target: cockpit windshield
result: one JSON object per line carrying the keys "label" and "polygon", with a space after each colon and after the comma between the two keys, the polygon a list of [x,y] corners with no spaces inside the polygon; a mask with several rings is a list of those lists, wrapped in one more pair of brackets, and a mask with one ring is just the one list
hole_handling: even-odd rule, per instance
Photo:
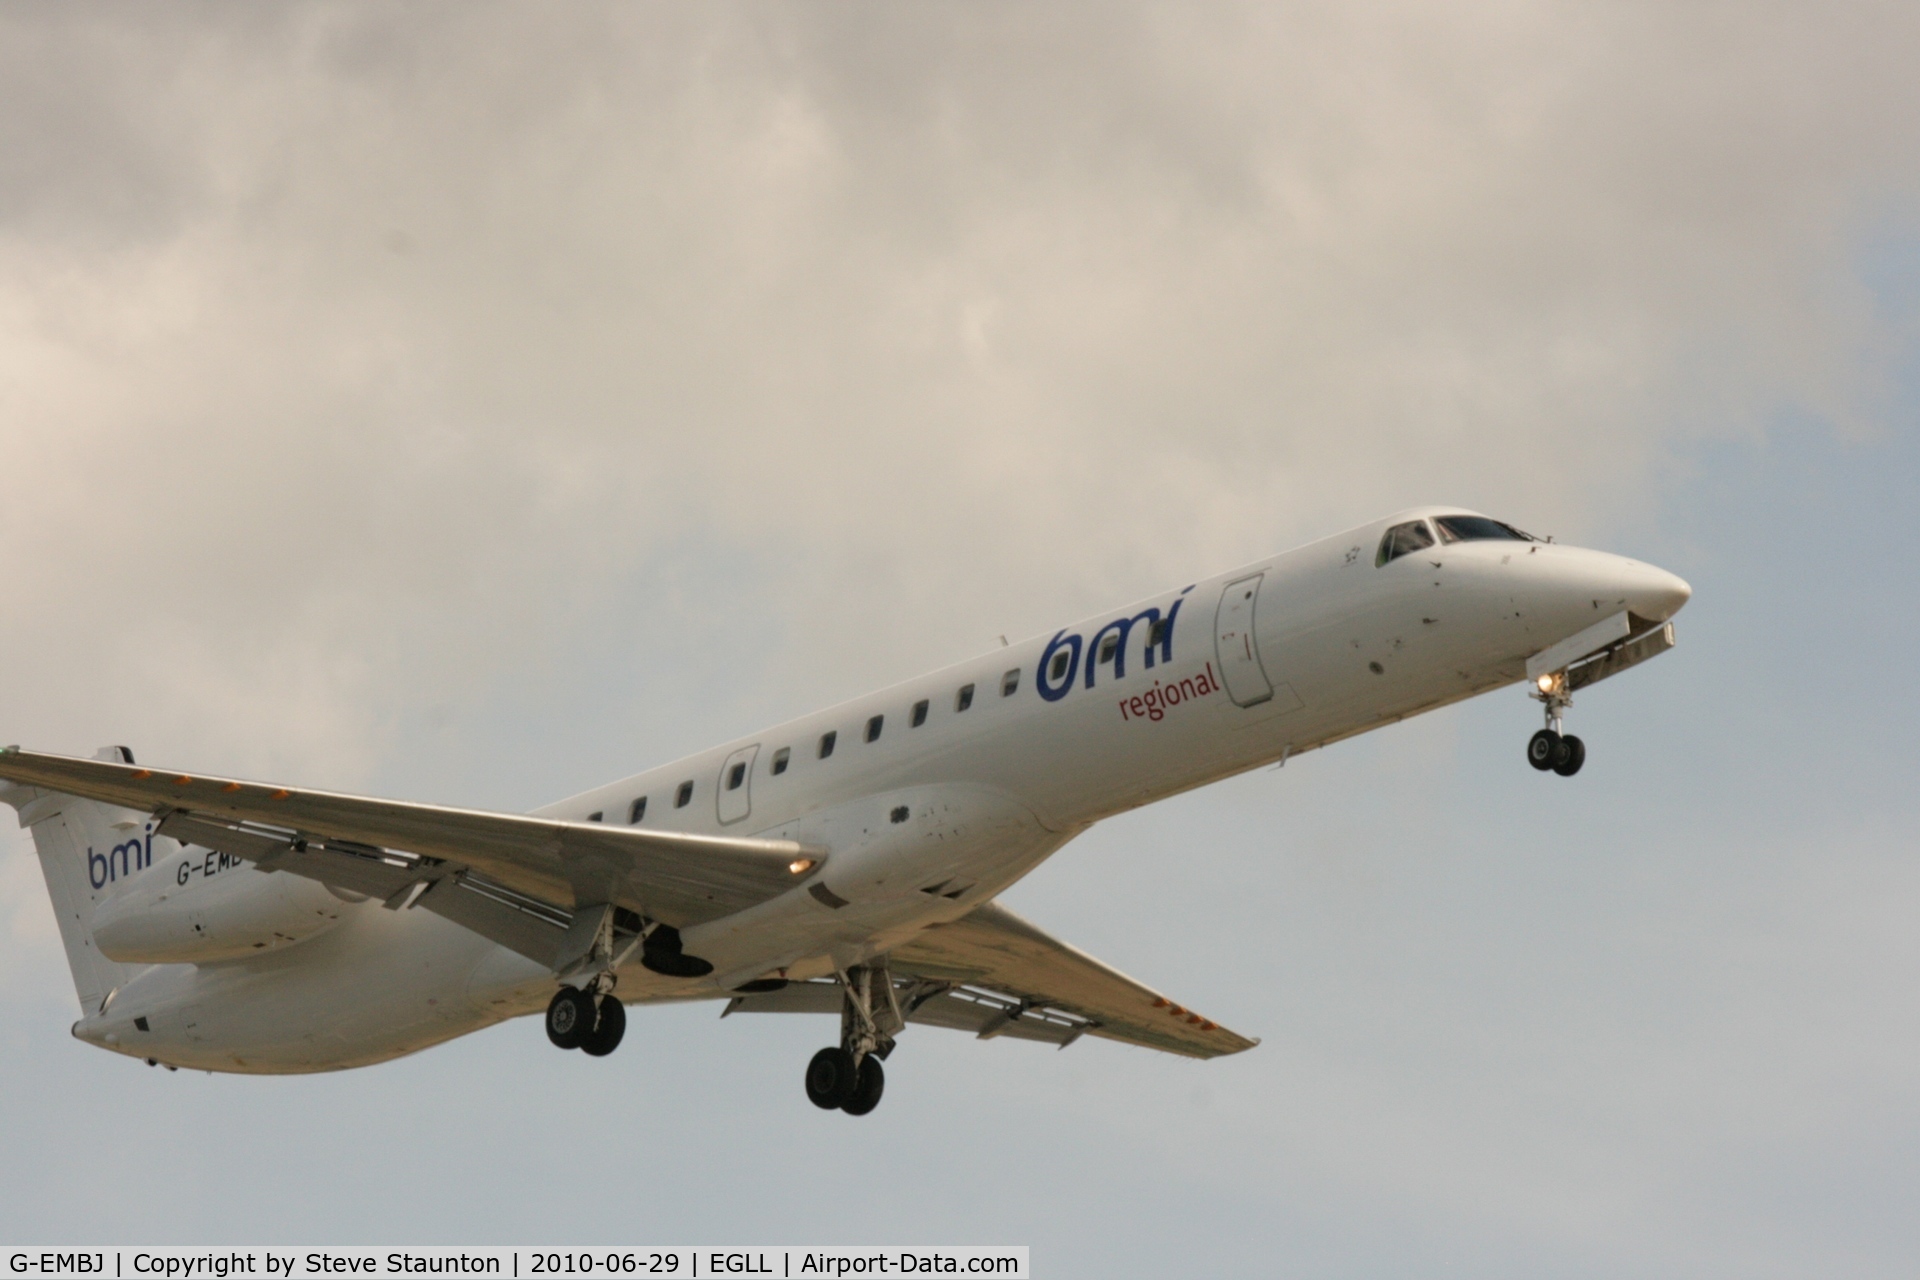
{"label": "cockpit windshield", "polygon": [[1424,520],[1404,523],[1391,527],[1383,538],[1376,556],[1376,566],[1384,565],[1400,557],[1434,545],[1434,537]]}
{"label": "cockpit windshield", "polygon": [[1531,542],[1539,540],[1511,526],[1486,517],[1467,515],[1436,516],[1434,522],[1444,543],[1471,541],[1499,540]]}

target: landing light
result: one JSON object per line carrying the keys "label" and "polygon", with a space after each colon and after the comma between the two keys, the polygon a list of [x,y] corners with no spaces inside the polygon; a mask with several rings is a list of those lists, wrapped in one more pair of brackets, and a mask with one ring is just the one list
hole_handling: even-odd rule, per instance
{"label": "landing light", "polygon": [[1541,675],[1536,682],[1540,691],[1544,693],[1552,690],[1556,682],[1553,674],[1550,673]]}
{"label": "landing light", "polygon": [[795,859],[789,863],[789,870],[791,874],[798,875],[803,874],[813,868],[815,864],[814,859],[802,857]]}

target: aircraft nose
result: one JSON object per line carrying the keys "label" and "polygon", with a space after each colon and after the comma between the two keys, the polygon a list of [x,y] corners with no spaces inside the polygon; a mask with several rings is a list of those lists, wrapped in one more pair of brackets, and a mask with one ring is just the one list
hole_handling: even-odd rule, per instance
{"label": "aircraft nose", "polygon": [[1633,614],[1655,622],[1665,622],[1674,616],[1689,600],[1692,593],[1690,585],[1678,576],[1656,567],[1630,561],[1625,594],[1628,608]]}

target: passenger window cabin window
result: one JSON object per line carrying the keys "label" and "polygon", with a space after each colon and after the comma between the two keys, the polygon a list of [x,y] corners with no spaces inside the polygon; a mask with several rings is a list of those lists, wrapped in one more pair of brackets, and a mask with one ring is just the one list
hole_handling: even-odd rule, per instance
{"label": "passenger window cabin window", "polygon": [[1056,682],[1064,678],[1071,656],[1067,650],[1060,650],[1052,660],[1050,678]]}
{"label": "passenger window cabin window", "polygon": [[920,727],[925,723],[928,716],[930,704],[928,700],[923,699],[915,704],[912,710],[911,721],[911,727]]}
{"label": "passenger window cabin window", "polygon": [[955,699],[955,713],[966,711],[972,705],[975,688],[974,684],[967,684],[957,691]]}
{"label": "passenger window cabin window", "polygon": [[1098,664],[1105,664],[1112,661],[1119,644],[1119,638],[1117,634],[1110,633],[1102,640],[1097,659]]}
{"label": "passenger window cabin window", "polygon": [[728,771],[726,786],[729,791],[736,790],[743,784],[747,768],[746,763],[744,761],[734,763]]}
{"label": "passenger window cabin window", "polygon": [[1382,566],[1402,556],[1434,546],[1434,537],[1426,522],[1422,520],[1404,523],[1390,528],[1382,539],[1376,558],[1376,566]]}
{"label": "passenger window cabin window", "polygon": [[820,738],[818,754],[820,759],[826,759],[832,755],[837,741],[837,731],[829,731]]}
{"label": "passenger window cabin window", "polygon": [[773,755],[770,773],[777,776],[785,772],[788,766],[791,752],[789,748],[784,747],[777,750]]}
{"label": "passenger window cabin window", "polygon": [[603,822],[604,816],[604,811],[596,811],[588,815],[587,821],[597,823]]}
{"label": "passenger window cabin window", "polygon": [[1004,673],[1001,685],[1001,692],[1003,697],[1010,696],[1016,692],[1019,686],[1020,678],[1020,669],[1016,668]]}
{"label": "passenger window cabin window", "polygon": [[1149,628],[1147,644],[1149,648],[1159,646],[1163,641],[1166,625],[1165,619],[1152,621]]}
{"label": "passenger window cabin window", "polygon": [[884,715],[876,715],[868,719],[865,730],[865,742],[870,743],[877,741],[881,735],[884,719]]}
{"label": "passenger window cabin window", "polygon": [[677,791],[675,801],[675,808],[682,808],[688,805],[691,800],[694,789],[694,782],[690,780],[681,783]]}
{"label": "passenger window cabin window", "polygon": [[647,808],[647,797],[643,796],[632,801],[629,812],[629,825],[638,824],[644,819]]}

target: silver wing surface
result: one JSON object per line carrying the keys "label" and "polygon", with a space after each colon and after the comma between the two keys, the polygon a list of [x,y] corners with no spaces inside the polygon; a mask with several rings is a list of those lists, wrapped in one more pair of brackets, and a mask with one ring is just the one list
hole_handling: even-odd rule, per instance
{"label": "silver wing surface", "polygon": [[[932,927],[889,955],[896,999],[905,1021],[972,1031],[983,1039],[1002,1035],[1066,1045],[1087,1034],[1191,1057],[1207,1058],[1244,1051],[1257,1044],[1176,1003],[1074,947],[1056,939],[996,903],[987,903],[956,922]],[[779,991],[735,997],[724,1012],[838,1012],[842,1006],[838,981],[797,982]]]}
{"label": "silver wing surface", "polygon": [[248,859],[265,871],[283,870],[402,905],[424,905],[542,963],[564,962],[575,943],[565,937],[585,908],[617,908],[678,928],[749,908],[807,880],[824,861],[826,851],[792,841],[717,837],[522,816],[340,794],[8,749],[0,750],[0,779],[155,814],[162,834]]}

